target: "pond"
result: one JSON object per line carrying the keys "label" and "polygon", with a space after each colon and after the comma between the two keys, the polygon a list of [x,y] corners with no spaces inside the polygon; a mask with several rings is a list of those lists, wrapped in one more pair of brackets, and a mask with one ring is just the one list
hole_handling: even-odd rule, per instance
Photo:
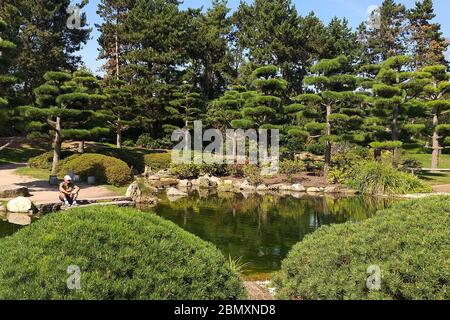
{"label": "pond", "polygon": [[[217,246],[225,255],[234,259],[240,258],[246,277],[252,279],[266,279],[270,273],[279,269],[283,260],[294,244],[298,242],[321,226],[339,223],[361,221],[375,214],[379,209],[383,209],[392,204],[393,200],[377,198],[361,197],[312,197],[305,194],[300,194],[296,197],[291,195],[277,195],[273,194],[261,195],[256,194],[250,195],[221,193],[217,194],[200,194],[194,191],[189,197],[171,201],[165,196],[161,196],[161,202],[156,208],[142,209],[140,210],[155,212],[162,217],[175,223],[184,229]],[[0,215],[0,238],[12,234],[33,221],[26,214],[11,214],[5,215]]]}
{"label": "pond", "polygon": [[240,194],[206,195],[202,196],[195,192],[189,197],[170,202],[166,197],[156,208],[151,209],[164,218],[172,221],[186,230],[214,244],[224,253],[226,257],[239,258],[244,265],[245,274],[248,278],[261,279],[266,278],[268,274],[279,269],[282,261],[290,250],[292,246],[321,226],[351,221],[356,222],[366,219],[376,213],[378,209],[383,209],[392,204],[392,200],[362,197],[348,197],[344,198],[324,197],[310,197],[302,194],[298,197],[274,195],[259,195],[255,194],[247,196]]}

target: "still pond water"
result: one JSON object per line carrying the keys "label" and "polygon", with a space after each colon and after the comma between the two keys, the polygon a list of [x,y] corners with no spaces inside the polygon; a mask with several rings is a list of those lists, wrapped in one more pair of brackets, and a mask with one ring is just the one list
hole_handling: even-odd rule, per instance
{"label": "still pond water", "polygon": [[[279,269],[282,261],[294,244],[303,239],[305,235],[312,233],[320,226],[339,223],[361,221],[375,214],[377,210],[385,208],[392,204],[392,200],[361,197],[336,198],[330,197],[310,197],[303,195],[298,198],[292,196],[268,195],[250,195],[234,194],[206,195],[195,192],[188,198],[179,199],[175,201],[163,197],[161,203],[155,208],[149,209],[164,218],[170,220],[186,230],[214,244],[224,253],[226,257],[239,258],[244,265],[245,274],[249,277],[264,278],[270,273]],[[23,227],[19,224],[27,224],[27,218],[21,215],[0,216],[0,238],[14,233]]]}

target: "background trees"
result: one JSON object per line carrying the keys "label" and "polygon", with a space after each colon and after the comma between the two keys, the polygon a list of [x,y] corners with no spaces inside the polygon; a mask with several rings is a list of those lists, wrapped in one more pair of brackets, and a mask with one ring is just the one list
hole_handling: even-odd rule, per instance
{"label": "background trees", "polygon": [[8,92],[11,88],[11,84],[15,82],[15,78],[10,72],[10,53],[15,47],[14,43],[2,38],[8,25],[4,21],[0,19],[0,119],[1,117],[0,124],[2,128],[3,128],[9,118],[9,112],[8,108],[9,103],[7,95]]}
{"label": "background trees", "polygon": [[[85,28],[86,22],[86,14],[81,14],[80,29],[67,29],[67,22],[69,15],[66,11],[71,4],[70,0],[41,0],[37,1],[17,0],[3,0],[0,9],[0,17],[7,21],[9,26],[6,31],[7,37],[17,45],[17,52],[12,62],[13,69],[17,72],[18,79],[20,84],[17,88],[21,101],[17,104],[28,103],[34,101],[33,90],[43,82],[43,76],[47,71],[56,70],[60,68],[75,71],[82,60],[77,53],[86,42],[91,30]],[[83,1],[77,5],[82,8],[86,3]]]}

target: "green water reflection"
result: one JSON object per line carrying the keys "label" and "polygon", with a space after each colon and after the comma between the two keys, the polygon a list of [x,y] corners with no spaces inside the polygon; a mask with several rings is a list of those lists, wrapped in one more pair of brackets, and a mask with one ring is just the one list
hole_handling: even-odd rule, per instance
{"label": "green water reflection", "polygon": [[165,198],[153,211],[203,239],[214,243],[226,256],[241,257],[246,264],[246,275],[260,275],[280,269],[280,261],[285,258],[292,246],[320,226],[348,221],[357,222],[365,219],[391,204],[392,200],[357,197],[345,198],[319,197],[305,197],[297,198],[290,196],[264,195],[250,195],[245,197],[241,194],[210,195],[202,197],[196,192],[190,197],[172,202]]}

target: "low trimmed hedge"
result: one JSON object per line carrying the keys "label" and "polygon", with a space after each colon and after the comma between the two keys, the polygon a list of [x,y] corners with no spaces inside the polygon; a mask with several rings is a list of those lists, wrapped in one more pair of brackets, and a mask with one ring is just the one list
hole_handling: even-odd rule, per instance
{"label": "low trimmed hedge", "polygon": [[75,174],[79,175],[82,180],[86,181],[89,176],[96,176],[96,183],[105,183],[118,186],[124,185],[130,181],[132,176],[131,170],[125,162],[119,159],[99,154],[92,154],[86,153],[73,158],[72,160],[64,162],[61,166],[61,172],[67,172],[72,169]]}
{"label": "low trimmed hedge", "polygon": [[[324,226],[306,237],[294,247],[282,264],[282,269],[274,276],[274,284],[277,289],[277,297],[281,299],[299,299],[304,300],[325,299],[329,300],[364,299],[385,299],[402,300],[425,299],[450,299],[450,218],[449,214],[450,197],[432,197],[430,198],[403,202],[381,212],[374,217],[356,224],[350,222],[340,225]],[[371,291],[367,289],[366,282],[369,276],[367,270],[370,265],[378,265],[381,269],[381,290]]]}
{"label": "low trimmed hedge", "polygon": [[[27,163],[28,167],[33,168],[48,170],[50,170],[52,167],[53,156],[54,152],[52,151],[48,151],[37,156],[30,158]],[[74,152],[73,152],[65,150],[61,152],[62,160],[61,161],[62,163],[65,159],[74,155]],[[61,162],[60,165],[61,167]]]}
{"label": "low trimmed hedge", "polygon": [[172,154],[169,152],[154,152],[156,153],[145,154],[144,159],[145,165],[149,166],[153,171],[156,171],[168,169],[171,167],[172,158]]}
{"label": "low trimmed hedge", "polygon": [[[245,298],[244,288],[239,276],[232,272],[221,252],[211,244],[183,230],[174,224],[155,215],[141,212],[128,208],[104,207],[102,208],[82,208],[46,216],[39,221],[19,231],[12,236],[0,239],[0,251],[2,255],[0,262],[0,299],[95,299],[104,300],[127,299],[133,300],[148,299],[155,300],[230,299]],[[68,290],[67,279],[72,275],[67,272],[68,266],[78,266],[81,272],[80,282],[81,290]]]}

